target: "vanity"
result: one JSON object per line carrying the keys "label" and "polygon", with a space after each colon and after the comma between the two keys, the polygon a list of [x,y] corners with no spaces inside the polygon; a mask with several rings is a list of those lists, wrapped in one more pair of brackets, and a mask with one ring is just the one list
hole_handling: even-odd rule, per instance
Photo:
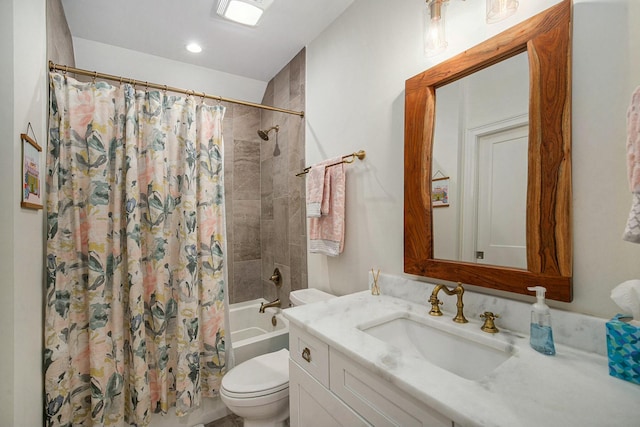
{"label": "vanity", "polygon": [[[609,376],[606,356],[577,349],[557,343],[557,356],[545,356],[530,348],[528,334],[501,329],[497,334],[482,333],[480,319],[474,314],[465,325],[451,322],[455,313],[447,312],[441,317],[429,316],[426,298],[422,304],[388,295],[373,296],[367,291],[283,311],[290,322],[290,418],[292,426],[499,426],[507,427],[528,426],[636,426],[640,417],[640,386]],[[444,305],[453,307],[451,300]]]}
{"label": "vanity", "polygon": [[[549,9],[405,81],[404,206],[404,273],[431,282],[435,279],[518,294],[529,294],[527,286],[545,286],[548,299],[572,302],[571,157],[571,0],[564,0]],[[623,427],[640,426],[640,386],[609,376],[605,342],[605,319],[552,310],[553,331],[557,355],[544,356],[529,347],[530,304],[471,292],[464,294],[464,309],[468,324],[451,321],[462,314],[450,299],[444,301],[444,316],[429,316],[429,295],[436,286],[430,283],[382,275],[381,296],[365,291],[283,311],[290,325],[290,421],[292,426],[372,426]],[[527,108],[513,117],[469,118],[443,131],[438,119],[462,117],[447,93],[471,93],[476,84],[465,79],[504,65],[513,58],[519,64],[525,58],[528,77],[524,81]],[[521,181],[514,193],[521,200],[495,209],[479,209],[483,181],[471,179],[489,166],[500,182]],[[485,159],[482,144],[493,144],[494,133],[518,142],[517,153],[523,165],[504,171]],[[487,223],[498,225],[493,235],[510,238],[520,234],[516,263],[510,261],[511,254],[488,257],[489,249],[512,246],[510,240],[500,241],[487,250],[477,242]],[[499,313],[498,333],[482,332],[480,314]],[[519,212],[518,218],[480,220],[479,210],[503,213]],[[510,88],[502,104],[515,108]],[[493,103],[477,110],[498,110]],[[445,191],[449,198],[438,206]],[[500,227],[508,222],[516,229]],[[511,160],[509,153],[497,158]],[[463,157],[468,163],[455,163]]]}

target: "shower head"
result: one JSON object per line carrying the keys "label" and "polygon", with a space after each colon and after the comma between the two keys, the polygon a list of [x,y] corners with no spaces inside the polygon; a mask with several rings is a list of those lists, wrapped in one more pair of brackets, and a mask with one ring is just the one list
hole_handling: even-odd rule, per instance
{"label": "shower head", "polygon": [[270,139],[269,138],[268,134],[273,130],[275,130],[277,134],[278,131],[279,133],[279,127],[280,126],[276,125],[266,130],[258,130],[257,132],[261,139],[265,140],[263,141],[267,141]]}

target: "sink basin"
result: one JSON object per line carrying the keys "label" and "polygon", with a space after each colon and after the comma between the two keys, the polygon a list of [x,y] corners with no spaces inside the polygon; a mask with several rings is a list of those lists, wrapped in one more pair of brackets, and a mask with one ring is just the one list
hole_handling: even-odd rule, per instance
{"label": "sink basin", "polygon": [[[475,336],[471,339],[462,335],[465,325],[450,324],[446,326],[437,321],[429,322],[430,319],[414,318],[407,315],[402,315],[371,325],[364,325],[359,328],[364,332],[386,343],[399,348],[402,352],[415,355],[439,367],[466,379],[476,380],[486,376],[511,357],[512,353],[508,344],[494,340],[490,337]],[[455,333],[456,328],[460,328],[460,334]]]}

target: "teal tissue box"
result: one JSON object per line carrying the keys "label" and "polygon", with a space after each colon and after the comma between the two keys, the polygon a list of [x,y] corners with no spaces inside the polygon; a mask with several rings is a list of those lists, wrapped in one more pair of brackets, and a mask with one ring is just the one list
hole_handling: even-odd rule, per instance
{"label": "teal tissue box", "polygon": [[609,371],[610,375],[633,383],[640,384],[640,328],[623,321],[632,319],[628,316],[619,314],[606,323],[607,341],[607,347],[609,363]]}

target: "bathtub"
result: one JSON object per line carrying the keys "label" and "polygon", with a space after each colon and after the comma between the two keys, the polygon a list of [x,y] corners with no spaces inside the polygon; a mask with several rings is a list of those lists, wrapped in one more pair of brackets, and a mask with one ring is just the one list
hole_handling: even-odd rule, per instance
{"label": "bathtub", "polygon": [[[283,348],[288,348],[288,322],[280,312],[280,309],[272,308],[266,309],[265,313],[259,313],[259,309],[262,302],[269,302],[261,298],[245,302],[231,304],[229,308],[230,315],[229,319],[231,332],[231,339],[234,355],[235,365],[259,355],[279,350]],[[275,327],[271,322],[275,316]]]}

